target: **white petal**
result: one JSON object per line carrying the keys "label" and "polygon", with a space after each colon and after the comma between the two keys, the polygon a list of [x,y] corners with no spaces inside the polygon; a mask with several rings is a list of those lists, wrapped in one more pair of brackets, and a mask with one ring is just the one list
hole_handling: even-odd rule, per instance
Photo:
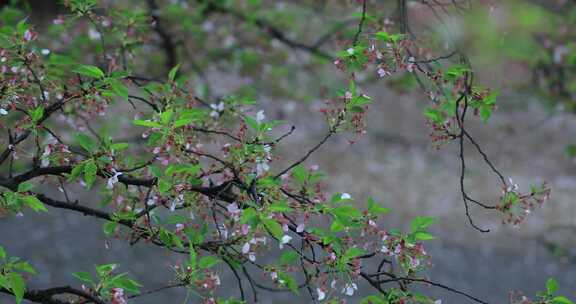
{"label": "white petal", "polygon": [[320,301],[324,300],[326,296],[325,292],[322,289],[318,288],[317,289],[318,299],[316,300]]}
{"label": "white petal", "polygon": [[249,253],[250,249],[250,243],[248,242],[244,244],[242,248],[242,253],[245,254]]}
{"label": "white petal", "polygon": [[238,206],[236,202],[232,202],[234,203],[230,203],[227,207],[228,212],[231,213],[235,213],[239,211],[239,210]]}
{"label": "white petal", "polygon": [[305,224],[304,223],[300,223],[296,228],[296,232],[300,233],[304,231],[305,227]]}
{"label": "white petal", "polygon": [[266,117],[263,110],[259,110],[261,111],[258,111],[256,115],[256,119],[258,123],[262,122]]}
{"label": "white petal", "polygon": [[292,237],[288,235],[284,235],[281,240],[282,244],[285,244],[290,242],[292,238]]}
{"label": "white petal", "polygon": [[347,193],[342,193],[341,198],[343,200],[352,199],[351,195]]}

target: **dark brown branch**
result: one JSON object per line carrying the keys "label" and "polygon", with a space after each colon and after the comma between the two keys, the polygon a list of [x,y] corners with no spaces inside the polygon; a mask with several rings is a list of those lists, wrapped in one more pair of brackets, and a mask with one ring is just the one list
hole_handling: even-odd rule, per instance
{"label": "dark brown branch", "polygon": [[[47,304],[71,304],[76,302],[74,301],[65,301],[52,298],[58,295],[71,294],[92,302],[98,304],[105,304],[105,302],[98,297],[90,294],[84,291],[67,286],[62,286],[60,287],[56,287],[45,289],[27,290],[24,295],[24,299],[34,302],[38,303]],[[0,292],[13,295],[13,293],[8,290],[1,288]]]}
{"label": "dark brown branch", "polygon": [[147,4],[149,9],[149,13],[152,18],[154,22],[154,29],[161,39],[162,41],[162,47],[164,51],[166,58],[165,67],[168,72],[170,70],[177,65],[177,51],[176,46],[170,34],[165,30],[163,22],[160,17],[159,19],[158,12],[159,8],[155,0],[147,0]]}
{"label": "dark brown branch", "polygon": [[483,304],[488,304],[488,302],[482,300],[467,293],[448,286],[443,284],[434,282],[426,279],[417,278],[401,277],[386,279],[378,281],[378,284],[381,284],[389,282],[406,281],[423,283],[427,284],[444,289],[453,293],[461,295],[475,302]]}
{"label": "dark brown branch", "polygon": [[332,126],[324,137],[314,146],[301,158],[297,161],[293,163],[289,166],[275,175],[273,179],[277,179],[279,178],[283,175],[291,170],[295,167],[304,162],[316,151],[331,137],[336,133],[337,129],[342,121],[343,120],[340,116],[337,122],[336,122],[334,126]]}
{"label": "dark brown branch", "polygon": [[366,16],[367,0],[363,0],[362,7],[362,13],[360,21],[358,25],[358,29],[354,37],[353,42],[353,46],[356,46],[360,36],[363,30],[364,22],[365,24]]}
{"label": "dark brown branch", "polygon": [[203,0],[203,2],[208,4],[207,11],[215,12],[230,15],[239,20],[252,23],[261,30],[289,47],[306,51],[321,58],[332,61],[334,58],[329,54],[319,49],[319,47],[314,45],[310,45],[297,41],[291,39],[286,36],[284,32],[264,19],[258,18],[254,19],[247,16],[241,12],[221,5],[215,1]]}

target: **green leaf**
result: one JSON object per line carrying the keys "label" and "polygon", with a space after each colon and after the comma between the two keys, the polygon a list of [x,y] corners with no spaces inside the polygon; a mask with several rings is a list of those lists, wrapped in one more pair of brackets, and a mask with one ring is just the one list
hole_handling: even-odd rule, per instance
{"label": "green leaf", "polygon": [[245,123],[252,129],[256,131],[260,130],[259,129],[259,125],[260,125],[254,118],[247,116],[245,116],[244,119]]}
{"label": "green leaf", "polygon": [[113,234],[116,229],[117,225],[117,223],[112,221],[108,221],[104,224],[103,229],[103,230],[106,235],[110,235]]}
{"label": "green leaf", "polygon": [[59,66],[67,66],[74,65],[75,63],[74,59],[64,55],[53,53],[51,53],[49,59],[49,63],[50,65]]}
{"label": "green leaf", "polygon": [[414,233],[414,236],[417,241],[421,241],[432,240],[436,238],[431,234],[427,232],[421,231]]}
{"label": "green leaf", "polygon": [[383,299],[379,296],[375,295],[371,295],[362,299],[360,303],[363,304],[388,304],[389,302]]}
{"label": "green leaf", "polygon": [[8,277],[10,282],[11,289],[16,299],[16,303],[21,303],[22,300],[25,292],[25,282],[23,278],[20,274],[12,272],[7,275],[9,276]]}
{"label": "green leaf", "polygon": [[552,304],[573,304],[573,302],[569,299],[563,296],[557,296],[552,299]]}
{"label": "green leaf", "polygon": [[112,263],[108,264],[96,265],[96,270],[99,276],[99,277],[103,277],[109,275],[118,265],[119,264]]}
{"label": "green leaf", "polygon": [[286,200],[282,200],[280,201],[274,202],[274,203],[270,205],[270,211],[275,212],[288,212],[292,211],[292,209],[288,204]]}
{"label": "green leaf", "polygon": [[30,115],[33,122],[36,123],[40,120],[41,120],[44,115],[44,108],[41,106],[38,107],[32,111],[31,111]]}
{"label": "green leaf", "polygon": [[344,261],[346,261],[346,262],[355,258],[365,253],[366,252],[362,249],[357,247],[352,247],[348,249],[343,256]]}
{"label": "green leaf", "polygon": [[289,250],[283,252],[280,258],[280,265],[287,266],[285,265],[289,265],[295,262],[299,257],[298,253],[294,252],[296,251]]}
{"label": "green leaf", "polygon": [[490,118],[492,113],[492,109],[491,106],[484,105],[480,107],[479,113],[482,120],[486,123],[489,119]]}
{"label": "green leaf", "polygon": [[280,281],[284,282],[282,284],[292,291],[294,294],[298,295],[299,293],[298,287],[296,282],[294,278],[287,274],[283,272],[277,272],[279,281]]}
{"label": "green leaf", "polygon": [[423,216],[418,216],[412,220],[411,225],[412,231],[416,231],[420,230],[425,229],[431,225],[436,221],[435,218]]}
{"label": "green leaf", "polygon": [[576,157],[576,146],[575,144],[571,144],[567,146],[566,146],[565,150],[565,154],[569,157]]}
{"label": "green leaf", "polygon": [[188,119],[177,119],[174,123],[174,128],[177,128],[185,126],[191,124],[194,120],[190,118],[186,118]]}
{"label": "green leaf", "polygon": [[133,123],[134,125],[141,126],[149,127],[154,128],[162,128],[162,126],[160,123],[149,120],[134,120]]}
{"label": "green leaf", "polygon": [[213,256],[203,256],[199,261],[199,267],[203,269],[211,268],[212,267],[219,263],[220,261],[219,259]]}
{"label": "green leaf", "polygon": [[93,281],[90,273],[86,272],[74,272],[72,275],[76,278],[83,282],[92,283]]}
{"label": "green leaf", "polygon": [[97,173],[97,166],[94,160],[95,159],[90,159],[85,163],[84,168],[84,180],[86,183],[89,190],[95,181]]}
{"label": "green leaf", "polygon": [[292,175],[296,181],[302,184],[304,183],[308,175],[308,174],[304,166],[300,164],[301,165],[296,166],[292,171]]}
{"label": "green leaf", "polygon": [[129,147],[129,144],[127,143],[113,143],[115,144],[111,144],[110,147],[111,150],[118,151],[123,150]]}
{"label": "green leaf", "polygon": [[46,212],[48,211],[44,205],[39,199],[34,196],[22,196],[21,199],[24,203],[26,205],[35,211],[38,212],[43,211],[41,212]]}
{"label": "green leaf", "polygon": [[171,176],[175,174],[183,174],[195,176],[196,174],[200,172],[201,167],[197,165],[187,164],[174,164],[167,167],[164,173],[167,176]]}
{"label": "green leaf", "polygon": [[6,253],[3,247],[1,245],[0,248],[0,259],[5,259],[6,257]]}
{"label": "green leaf", "polygon": [[7,277],[5,276],[0,275],[0,288],[4,288],[9,290],[10,288],[10,284]]}
{"label": "green leaf", "polygon": [[382,31],[375,33],[375,35],[376,39],[381,41],[384,42],[388,42],[395,43],[402,39],[404,36],[401,34],[390,34],[386,32]]}
{"label": "green leaf", "polygon": [[[193,270],[195,270],[197,267],[197,253],[194,248],[190,248],[188,266]],[[192,240],[189,241],[192,243]]]}
{"label": "green leaf", "polygon": [[169,72],[168,77],[169,81],[173,82],[174,81],[178,70],[180,66],[180,64],[178,64],[172,68]]}
{"label": "green leaf", "polygon": [[16,28],[17,32],[21,34],[23,34],[28,28],[27,22],[27,18],[24,18],[17,23]]}
{"label": "green leaf", "polygon": [[81,163],[74,167],[69,175],[67,180],[70,182],[73,181],[78,178],[83,171],[84,167],[84,163]]}
{"label": "green leaf", "polygon": [[179,120],[188,120],[193,122],[196,121],[201,121],[207,118],[208,116],[208,111],[204,109],[193,108],[191,109],[180,109],[179,114]]}
{"label": "green leaf", "polygon": [[334,219],[331,224],[330,229],[333,232],[339,232],[344,230],[345,228],[345,227],[342,223],[342,222],[337,219]]}
{"label": "green leaf", "polygon": [[127,100],[129,95],[129,91],[127,87],[119,80],[118,80],[115,79],[110,81],[110,84],[112,91],[120,97]]}
{"label": "green leaf", "polygon": [[258,213],[253,207],[250,207],[243,210],[240,220],[241,224],[248,224],[253,227],[257,224],[259,220]]}
{"label": "green leaf", "polygon": [[94,78],[103,78],[105,75],[103,71],[99,68],[95,66],[89,65],[78,65],[73,71],[73,72],[86,76]]}
{"label": "green leaf", "polygon": [[118,288],[122,288],[130,292],[137,293],[139,292],[139,287],[143,286],[141,285],[137,282],[127,277],[128,273],[123,273],[113,277],[109,282],[110,284],[111,285]]}
{"label": "green leaf", "polygon": [[442,124],[444,120],[444,116],[442,112],[439,110],[435,108],[428,108],[424,111],[424,115],[434,123],[438,124]]}
{"label": "green leaf", "polygon": [[172,187],[172,183],[169,181],[165,179],[159,179],[158,184],[158,189],[161,194],[164,194],[168,192]]}
{"label": "green leaf", "polygon": [[376,215],[386,214],[390,212],[390,209],[388,208],[383,207],[378,203],[371,197],[369,197],[367,201],[368,208],[368,212],[371,214]]}
{"label": "green leaf", "polygon": [[357,208],[351,205],[341,205],[331,210],[331,213],[340,218],[358,218],[362,216],[362,215],[361,211]]}
{"label": "green leaf", "polygon": [[159,234],[159,238],[165,246],[170,247],[174,246],[173,245],[173,240],[172,233],[163,228],[160,228]]}
{"label": "green leaf", "polygon": [[548,295],[549,294],[554,294],[558,289],[558,282],[553,278],[549,278],[546,283],[546,287]]}
{"label": "green leaf", "polygon": [[282,227],[278,222],[273,219],[266,218],[261,216],[261,220],[264,225],[273,237],[279,240],[281,239],[283,235],[283,231]]}
{"label": "green leaf", "polygon": [[34,268],[27,262],[23,261],[24,262],[20,262],[13,264],[13,266],[14,268],[27,273],[36,274],[36,272]]}
{"label": "green leaf", "polygon": [[75,138],[78,143],[82,148],[91,153],[92,153],[96,150],[97,146],[97,144],[94,139],[87,135],[82,133],[76,133]]}
{"label": "green leaf", "polygon": [[34,184],[28,181],[29,182],[23,182],[18,185],[18,190],[16,191],[20,193],[30,191],[34,186]]}
{"label": "green leaf", "polygon": [[160,114],[161,121],[163,125],[167,125],[170,121],[172,117],[173,113],[173,110],[171,109],[169,109]]}

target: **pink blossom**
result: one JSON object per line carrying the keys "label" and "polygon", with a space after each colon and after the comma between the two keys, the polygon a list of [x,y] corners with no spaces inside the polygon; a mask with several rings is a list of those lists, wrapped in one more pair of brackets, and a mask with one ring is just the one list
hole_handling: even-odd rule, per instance
{"label": "pink blossom", "polygon": [[112,290],[113,294],[112,299],[112,304],[126,304],[127,302],[127,301],[124,294],[124,290],[121,288],[115,288],[113,289]]}
{"label": "pink blossom", "polygon": [[305,223],[302,223],[298,224],[296,228],[296,232],[301,233],[304,231],[305,227]]}
{"label": "pink blossom", "polygon": [[34,36],[33,32],[28,29],[24,32],[24,36],[23,36],[25,41],[29,42],[30,41],[34,38]]}

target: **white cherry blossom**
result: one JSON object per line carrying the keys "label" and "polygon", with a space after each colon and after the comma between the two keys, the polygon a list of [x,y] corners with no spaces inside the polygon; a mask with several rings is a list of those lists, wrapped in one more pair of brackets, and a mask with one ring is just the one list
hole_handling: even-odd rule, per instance
{"label": "white cherry blossom", "polygon": [[320,301],[324,300],[326,297],[326,293],[320,288],[318,288],[316,289],[318,296],[317,300]]}
{"label": "white cherry blossom", "polygon": [[263,110],[261,110],[256,113],[256,120],[259,124],[260,123],[266,119],[266,117]]}
{"label": "white cherry blossom", "polygon": [[118,183],[118,176],[122,175],[122,172],[116,171],[116,170],[112,168],[111,170],[113,174],[113,176],[108,179],[106,188],[109,189],[113,189],[114,185],[114,184]]}

